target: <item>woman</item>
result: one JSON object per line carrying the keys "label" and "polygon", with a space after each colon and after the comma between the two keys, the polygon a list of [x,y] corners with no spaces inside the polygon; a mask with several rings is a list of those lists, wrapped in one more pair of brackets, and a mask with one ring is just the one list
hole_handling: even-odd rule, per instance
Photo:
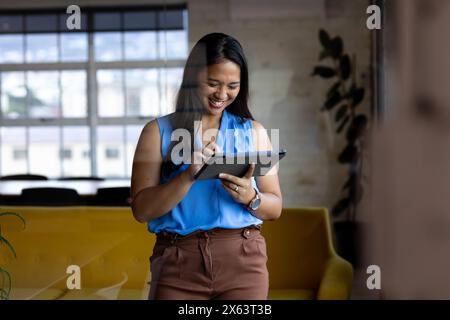
{"label": "woman", "polygon": [[[263,126],[254,120],[248,108],[248,69],[242,47],[233,37],[220,33],[213,33],[205,36],[194,46],[187,60],[180,90],[177,99],[175,112],[152,121],[145,126],[140,136],[134,158],[131,188],[131,204],[134,217],[138,222],[147,222],[149,231],[157,234],[157,240],[150,259],[152,278],[149,299],[266,299],[268,292],[268,279],[266,245],[260,229],[263,220],[276,220],[281,214],[282,200],[277,173],[252,178],[254,164],[243,177],[221,175],[220,179],[195,181],[194,176],[202,165],[197,161],[188,161],[198,156],[202,161],[215,152],[231,153],[271,149],[271,143]],[[189,134],[181,139],[184,148],[179,148],[180,141],[172,135],[178,129]],[[244,131],[251,134],[237,135],[225,134],[226,130]]]}

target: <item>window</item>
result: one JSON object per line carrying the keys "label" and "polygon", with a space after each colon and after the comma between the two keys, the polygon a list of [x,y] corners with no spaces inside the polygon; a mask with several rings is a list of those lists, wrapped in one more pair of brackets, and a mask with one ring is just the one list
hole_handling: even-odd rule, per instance
{"label": "window", "polygon": [[76,175],[130,178],[134,150],[142,127],[153,118],[172,112],[188,52],[187,31],[187,11],[184,5],[120,8],[82,8],[81,30],[67,30],[66,25],[67,16],[65,9],[42,11],[0,11],[0,175],[29,172],[54,177]]}
{"label": "window", "polygon": [[27,150],[26,135],[26,127],[15,126],[17,127],[4,127],[0,128],[0,140],[1,144],[0,163],[3,164],[14,164],[14,166],[10,165],[2,165],[2,175],[7,175],[20,173],[27,172],[27,160],[28,152],[25,153],[25,157],[22,157],[16,153],[15,154],[15,150]]}
{"label": "window", "polygon": [[119,150],[116,148],[107,148],[106,151],[106,158],[109,159],[115,159],[119,158]]}
{"label": "window", "polygon": [[72,150],[68,149],[65,149],[61,150],[60,158],[61,157],[63,159],[71,159],[72,157]]}
{"label": "window", "polygon": [[14,160],[21,160],[26,159],[27,155],[27,150],[25,149],[14,149],[13,152],[13,156]]}

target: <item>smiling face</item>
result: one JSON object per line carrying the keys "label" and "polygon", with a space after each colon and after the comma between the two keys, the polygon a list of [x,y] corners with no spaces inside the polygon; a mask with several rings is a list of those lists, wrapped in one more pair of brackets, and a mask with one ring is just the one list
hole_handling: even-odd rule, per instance
{"label": "smiling face", "polygon": [[233,102],[239,93],[240,87],[240,66],[229,60],[224,60],[219,63],[211,65],[198,74],[199,92],[199,96],[205,109],[206,109],[209,114],[218,116],[222,114],[223,110]]}

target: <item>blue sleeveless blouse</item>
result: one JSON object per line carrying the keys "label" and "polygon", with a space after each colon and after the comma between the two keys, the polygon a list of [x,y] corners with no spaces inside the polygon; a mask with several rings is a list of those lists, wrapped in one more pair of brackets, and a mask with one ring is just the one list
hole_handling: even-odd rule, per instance
{"label": "blue sleeveless blouse", "polygon": [[[245,206],[235,201],[222,186],[219,179],[201,180],[195,181],[183,199],[171,210],[165,214],[148,222],[148,230],[153,233],[164,231],[185,235],[197,230],[209,230],[217,227],[230,229],[241,228],[262,223],[263,221],[252,215]],[[252,132],[252,121],[243,119],[224,110],[222,114],[219,131],[217,137],[216,142],[223,152],[227,154],[242,152],[254,151]],[[163,159],[166,157],[171,140],[172,129],[169,114],[156,119],[159,126],[161,141],[161,151]],[[176,170],[170,173],[165,173],[161,170],[160,185],[167,182],[188,168],[189,164],[183,164]],[[195,142],[201,144],[201,136],[195,136]],[[256,187],[254,177],[251,184]]]}

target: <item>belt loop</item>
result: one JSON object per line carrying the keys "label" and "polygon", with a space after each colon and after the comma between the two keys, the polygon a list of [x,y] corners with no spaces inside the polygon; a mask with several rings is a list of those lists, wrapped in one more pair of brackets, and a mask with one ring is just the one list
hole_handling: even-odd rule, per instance
{"label": "belt loop", "polygon": [[172,236],[170,242],[171,246],[172,245],[176,244],[178,236],[178,234],[176,233],[173,235]]}
{"label": "belt loop", "polygon": [[250,237],[251,233],[249,228],[243,228],[242,235],[244,238],[248,239]]}
{"label": "belt loop", "polygon": [[207,230],[201,230],[195,235],[199,238],[201,238],[208,239],[210,234],[212,234]]}

